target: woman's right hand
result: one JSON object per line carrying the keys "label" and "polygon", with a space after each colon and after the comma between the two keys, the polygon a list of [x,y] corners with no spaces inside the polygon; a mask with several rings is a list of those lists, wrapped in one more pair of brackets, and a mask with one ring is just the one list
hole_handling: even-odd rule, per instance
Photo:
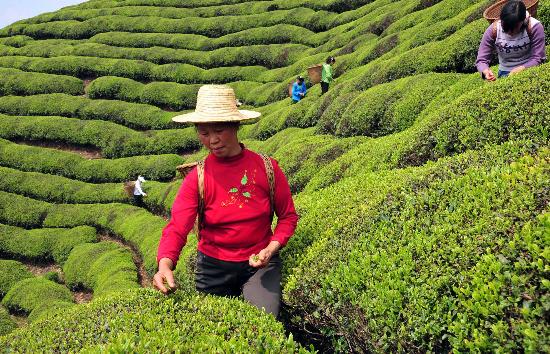
{"label": "woman's right hand", "polygon": [[[167,258],[162,258],[159,262],[159,268],[158,272],[154,275],[153,280],[153,286],[164,294],[167,294],[172,291],[176,288],[172,269],[173,267],[173,263],[171,259]],[[165,287],[165,282],[167,283],[169,288]]]}
{"label": "woman's right hand", "polygon": [[496,78],[493,72],[489,67],[487,70],[486,68],[483,72],[485,79],[489,81],[495,81],[496,79]]}

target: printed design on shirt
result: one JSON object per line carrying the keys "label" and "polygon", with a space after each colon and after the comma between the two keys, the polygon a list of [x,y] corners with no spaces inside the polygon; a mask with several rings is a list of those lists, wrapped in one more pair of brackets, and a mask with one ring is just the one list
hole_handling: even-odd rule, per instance
{"label": "printed design on shirt", "polygon": [[505,53],[509,54],[513,52],[528,51],[531,47],[531,42],[527,41],[520,44],[512,44],[505,42],[497,42],[496,45],[497,48],[500,53]]}
{"label": "printed design on shirt", "polygon": [[240,209],[251,200],[255,195],[255,191],[256,181],[255,179],[257,170],[254,169],[250,177],[247,170],[244,171],[244,174],[240,181],[239,186],[231,188],[228,192],[228,199],[221,202],[221,207],[226,207],[230,205],[237,205]]}

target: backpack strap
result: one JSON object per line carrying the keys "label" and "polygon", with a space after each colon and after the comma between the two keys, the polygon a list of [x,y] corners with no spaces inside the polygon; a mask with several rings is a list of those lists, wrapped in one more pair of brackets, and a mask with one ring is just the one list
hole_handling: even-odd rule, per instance
{"label": "backpack strap", "polygon": [[266,154],[259,153],[263,160],[268,180],[270,191],[269,189],[271,212],[270,210],[271,219],[273,219],[274,211],[274,207],[275,183],[274,170],[272,162],[269,156],[265,155]]}
{"label": "backpack strap", "polygon": [[496,40],[497,36],[497,28],[498,24],[499,20],[495,21],[491,24],[492,33],[491,34],[491,38],[494,40]]}
{"label": "backpack strap", "polygon": [[533,34],[532,25],[531,16],[529,15],[526,20],[527,21],[527,25],[526,30],[528,35],[531,42],[533,41]]}
{"label": "backpack strap", "polygon": [[204,178],[205,160],[202,160],[197,163],[198,191],[199,195],[198,196],[198,208],[197,212],[196,231],[197,237],[199,240],[199,232],[203,227],[205,209],[204,194]]}
{"label": "backpack strap", "polygon": [[182,178],[185,178],[192,170],[192,169],[196,167],[198,163],[196,162],[191,162],[193,163],[188,163],[177,166],[176,169],[180,174]]}

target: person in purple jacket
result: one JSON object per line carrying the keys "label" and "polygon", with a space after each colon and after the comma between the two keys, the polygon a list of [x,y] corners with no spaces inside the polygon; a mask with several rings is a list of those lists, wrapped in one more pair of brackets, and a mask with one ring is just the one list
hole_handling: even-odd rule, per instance
{"label": "person in purple jacket", "polygon": [[495,23],[491,24],[484,34],[479,48],[476,63],[477,70],[481,73],[483,78],[493,82],[496,78],[489,66],[491,61],[492,53],[495,48],[498,54],[499,66],[498,77],[504,77],[518,73],[528,68],[541,64],[546,60],[545,49],[545,35],[543,25],[537,20],[529,15],[526,9],[525,4],[521,1],[509,1],[503,8],[500,15],[500,20]]}

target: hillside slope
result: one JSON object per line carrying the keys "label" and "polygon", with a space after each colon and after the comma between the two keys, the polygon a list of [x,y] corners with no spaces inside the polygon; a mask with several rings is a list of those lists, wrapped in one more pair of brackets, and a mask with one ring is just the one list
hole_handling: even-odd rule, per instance
{"label": "hillside slope", "polygon": [[[454,351],[549,352],[550,182],[550,63],[492,83],[482,82],[474,67],[479,41],[488,24],[481,14],[492,0],[269,0],[93,0],[19,22],[0,30],[0,345],[8,351],[116,351],[309,352],[445,352]],[[145,289],[156,270],[156,248],[181,181],[175,166],[204,157],[193,127],[176,125],[170,118],[195,106],[197,88],[210,82],[230,85],[245,106],[263,112],[260,121],[240,127],[239,136],[248,147],[274,156],[287,175],[301,219],[295,235],[283,251],[285,312],[281,323],[238,299],[220,299],[195,295],[193,277],[195,236],[191,236],[176,270],[181,290],[167,298]],[[299,73],[307,77],[307,67],[324,61],[328,55],[336,56],[335,81],[326,95],[308,81],[308,96],[297,104],[291,104],[287,87]],[[146,209],[133,206],[122,185],[140,174],[146,176]],[[550,29],[550,1],[542,0],[537,17]]]}

